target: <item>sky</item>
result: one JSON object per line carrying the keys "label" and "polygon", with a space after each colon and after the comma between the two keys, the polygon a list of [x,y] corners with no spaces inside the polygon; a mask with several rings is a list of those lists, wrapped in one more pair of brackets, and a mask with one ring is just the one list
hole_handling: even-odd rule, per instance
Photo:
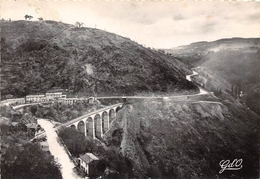
{"label": "sky", "polygon": [[260,1],[256,2],[249,2],[219,1],[214,0],[212,1],[149,1],[100,1],[94,0],[90,1],[80,0],[71,1],[51,0],[15,0],[1,1],[1,18],[15,20],[23,20],[26,14],[34,16],[32,20],[36,21],[41,17],[45,20],[51,20],[60,21],[71,24],[75,24],[75,22],[83,22],[85,27],[97,28],[129,38],[147,47],[158,48],[170,48],[188,44],[199,41],[212,41],[223,38],[242,37],[246,38],[253,37],[260,37]]}

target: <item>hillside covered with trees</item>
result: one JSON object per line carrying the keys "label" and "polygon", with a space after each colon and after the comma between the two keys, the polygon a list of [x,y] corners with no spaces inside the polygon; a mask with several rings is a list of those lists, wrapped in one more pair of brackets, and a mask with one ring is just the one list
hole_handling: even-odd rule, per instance
{"label": "hillside covered with trees", "polygon": [[144,47],[128,39],[99,29],[85,28],[53,21],[12,21],[14,22],[0,21],[1,33],[1,42],[2,46],[1,51],[1,70],[1,91],[2,95],[11,94],[17,97],[29,94],[43,93],[56,87],[70,90],[73,94],[82,95],[122,95],[126,94],[130,95],[149,92],[158,93],[174,93],[195,92],[199,89],[190,82],[185,79],[185,75],[191,73],[187,66],[180,60],[155,50]]}

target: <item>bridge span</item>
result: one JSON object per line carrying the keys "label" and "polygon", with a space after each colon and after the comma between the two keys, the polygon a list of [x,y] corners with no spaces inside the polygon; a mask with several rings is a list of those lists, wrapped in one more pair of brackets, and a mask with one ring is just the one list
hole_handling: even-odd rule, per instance
{"label": "bridge span", "polygon": [[67,122],[67,123],[62,124],[62,126],[69,127],[73,127],[80,131],[80,132],[84,133],[85,136],[89,136],[93,138],[93,139],[98,138],[103,138],[104,133],[108,130],[111,122],[116,116],[117,112],[122,108],[123,104],[124,103],[120,103],[102,108],[79,117]]}
{"label": "bridge span", "polygon": [[[84,115],[71,120],[67,122],[56,127],[54,129],[58,129],[62,127],[72,127],[76,129],[88,136],[92,137],[93,139],[98,138],[102,138],[105,132],[109,129],[111,121],[115,118],[118,111],[123,107],[123,103],[120,103],[102,108]],[[46,132],[40,132],[42,133],[38,133],[33,139],[29,140],[32,141],[37,138],[40,138],[46,136]]]}

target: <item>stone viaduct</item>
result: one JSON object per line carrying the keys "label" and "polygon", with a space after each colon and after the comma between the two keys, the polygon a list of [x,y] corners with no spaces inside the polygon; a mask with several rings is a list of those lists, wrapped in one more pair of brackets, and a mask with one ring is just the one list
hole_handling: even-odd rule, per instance
{"label": "stone viaduct", "polygon": [[103,138],[104,133],[109,129],[109,126],[111,122],[116,116],[118,110],[122,108],[123,104],[124,103],[119,103],[114,105],[113,105],[97,110],[67,122],[63,124],[63,126],[68,127],[73,127],[75,128],[86,135],[92,137],[93,139],[98,138]]}

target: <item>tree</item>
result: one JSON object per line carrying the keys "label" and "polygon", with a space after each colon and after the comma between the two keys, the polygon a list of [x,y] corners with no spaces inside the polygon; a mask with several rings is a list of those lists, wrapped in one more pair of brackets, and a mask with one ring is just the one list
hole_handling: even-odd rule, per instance
{"label": "tree", "polygon": [[221,88],[219,86],[215,91],[214,89],[214,94],[217,96],[221,96],[222,92]]}
{"label": "tree", "polygon": [[24,16],[26,21],[28,18],[30,20],[34,17],[30,15],[25,14],[27,15]]}
{"label": "tree", "polygon": [[151,166],[147,169],[147,175],[152,178],[160,178],[161,176],[161,174],[159,168],[156,166],[153,165]]}
{"label": "tree", "polygon": [[79,117],[80,116],[84,114],[84,109],[85,109],[83,104],[84,103],[80,102],[76,105],[76,109],[78,112]]}
{"label": "tree", "polygon": [[51,108],[50,106],[46,114],[46,117],[53,120],[54,119],[55,119],[57,115],[57,111],[51,106]]}
{"label": "tree", "polygon": [[31,111],[32,115],[36,115],[35,114],[37,111],[37,106],[31,106]]}
{"label": "tree", "polygon": [[13,146],[9,147],[5,154],[2,156],[1,163],[1,170],[2,178],[5,179],[13,178],[11,179],[29,178],[40,179],[44,178],[55,179],[60,179],[62,178],[60,170],[60,166],[55,162],[54,157],[47,153],[41,150],[39,144],[28,143],[23,146],[23,150],[18,148],[17,146]]}
{"label": "tree", "polygon": [[237,92],[237,98],[240,98],[241,87],[242,86],[238,85]]}
{"label": "tree", "polygon": [[234,86],[233,91],[233,97],[237,98],[237,88],[238,87]]}
{"label": "tree", "polygon": [[37,19],[40,21],[43,21],[43,18],[41,17]]}
{"label": "tree", "polygon": [[91,147],[89,147],[86,139],[84,134],[73,128],[64,128],[66,129],[61,129],[60,134],[60,136],[64,142],[70,152],[73,156],[77,157],[81,154],[85,154]]}
{"label": "tree", "polygon": [[76,22],[75,25],[79,28],[83,27],[84,23],[80,22]]}

